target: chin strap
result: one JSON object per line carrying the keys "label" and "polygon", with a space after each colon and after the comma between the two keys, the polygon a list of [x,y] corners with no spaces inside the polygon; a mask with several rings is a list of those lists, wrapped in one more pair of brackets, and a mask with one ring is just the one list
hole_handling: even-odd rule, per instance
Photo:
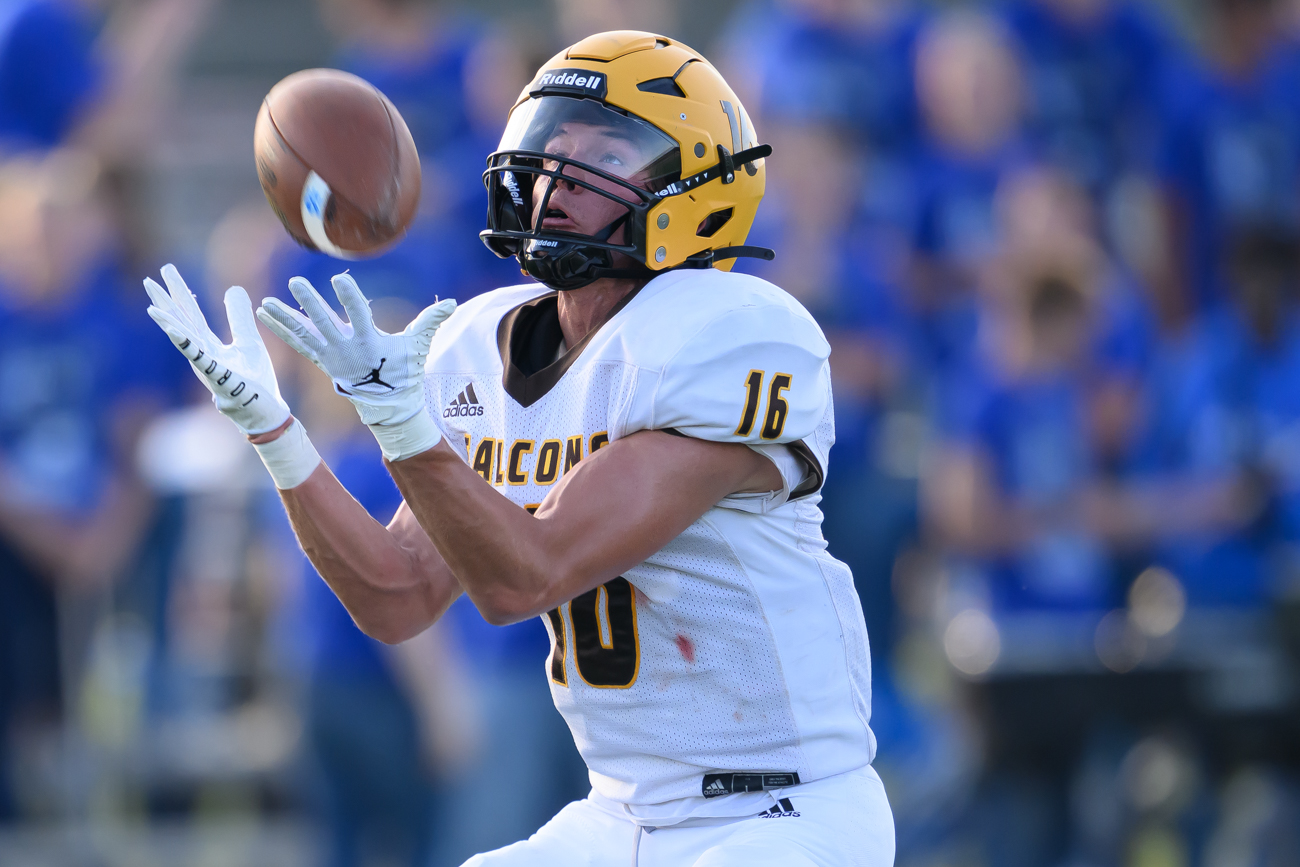
{"label": "chin strap", "polygon": [[717,261],[744,257],[772,261],[775,257],[775,252],[768,248],[749,245],[739,245],[704,251],[689,258],[676,268],[682,269],[704,269],[712,267]]}
{"label": "chin strap", "polygon": [[712,261],[744,257],[761,259],[767,261],[772,261],[775,257],[775,251],[764,247],[748,245],[739,245],[721,248],[712,251]]}

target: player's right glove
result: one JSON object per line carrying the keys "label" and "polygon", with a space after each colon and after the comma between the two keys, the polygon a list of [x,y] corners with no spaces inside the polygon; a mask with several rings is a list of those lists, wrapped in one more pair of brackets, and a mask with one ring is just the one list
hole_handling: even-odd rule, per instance
{"label": "player's right glove", "polygon": [[333,288],[350,321],[344,322],[308,281],[298,276],[289,281],[289,289],[304,311],[300,312],[276,298],[266,298],[257,312],[258,319],[284,341],[332,378],[336,391],[349,399],[378,441],[385,458],[394,462],[433,448],[442,436],[424,407],[424,365],[434,333],[455,308],[455,300],[448,299],[427,307],[399,334],[389,334],[375,327],[368,302],[351,276],[345,273],[332,277]]}
{"label": "player's right glove", "polygon": [[[208,325],[199,305],[174,266],[169,264],[161,268],[166,289],[148,277],[143,282],[152,303],[146,311],[167,334],[175,346],[189,360],[196,375],[211,392],[215,406],[247,436],[254,437],[276,431],[292,420],[288,405],[281,396],[271,360],[259,334],[249,298],[241,287],[229,287],[224,298],[233,342],[224,345]],[[288,489],[304,481],[321,461],[299,423],[294,420],[276,440],[255,446],[279,488]]]}

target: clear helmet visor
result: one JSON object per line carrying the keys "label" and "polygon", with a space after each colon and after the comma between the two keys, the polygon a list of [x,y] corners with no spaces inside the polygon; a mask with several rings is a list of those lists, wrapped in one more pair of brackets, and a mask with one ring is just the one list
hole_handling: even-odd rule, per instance
{"label": "clear helmet visor", "polygon": [[543,160],[542,168],[552,171],[559,169],[567,176],[575,172],[562,161],[580,163],[652,192],[658,191],[680,175],[680,155],[677,142],[650,123],[610,108],[594,100],[549,95],[527,100],[513,110],[498,151],[528,151],[555,155],[556,160]]}

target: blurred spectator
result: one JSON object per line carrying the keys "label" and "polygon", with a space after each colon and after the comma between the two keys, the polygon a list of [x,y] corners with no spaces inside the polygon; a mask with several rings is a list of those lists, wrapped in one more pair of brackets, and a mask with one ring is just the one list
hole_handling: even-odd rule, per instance
{"label": "blurred spectator", "polygon": [[[134,472],[134,443],[148,417],[167,403],[178,387],[166,341],[158,341],[120,270],[118,239],[105,201],[100,166],[94,156],[64,149],[44,157],[12,160],[0,167],[0,382],[0,489],[0,589],[6,596],[0,653],[0,763],[7,761],[16,723],[49,720],[61,702],[60,657],[79,667],[82,660],[62,653],[55,627],[55,595],[101,588],[125,571],[152,519],[154,503]],[[8,767],[0,767],[0,817],[14,817]]]}
{"label": "blurred spectator", "polygon": [[1151,169],[1159,123],[1158,83],[1175,44],[1166,24],[1148,8],[1130,0],[1010,0],[1004,7],[1005,20],[1019,42],[1027,86],[1027,130],[1043,157],[1068,171],[1094,193],[1102,194],[1128,171]]}
{"label": "blurred spectator", "polygon": [[974,290],[981,270],[996,247],[997,231],[993,202],[998,184],[1004,174],[1027,161],[1029,155],[1020,135],[1025,96],[1023,74],[1008,34],[995,19],[960,11],[938,18],[926,27],[917,50],[916,81],[925,133],[913,167],[918,202],[911,231],[914,250],[909,299],[921,328],[918,362],[941,367],[962,363],[974,340],[975,316]]}
{"label": "blurred spectator", "polygon": [[0,12],[0,149],[9,152],[50,147],[71,140],[109,162],[130,161],[157,128],[159,106],[173,78],[174,69],[211,5],[211,0],[159,0],[117,7],[109,18],[99,13],[100,0],[11,0]]}
{"label": "blurred spectator", "polygon": [[1213,0],[1208,5],[1206,61],[1199,65],[1179,64],[1166,75],[1167,120],[1159,161],[1167,192],[1168,221],[1173,237],[1165,279],[1172,285],[1162,291],[1184,298],[1187,306],[1203,308],[1221,304],[1228,296],[1225,242],[1244,228],[1268,224],[1291,232],[1300,228],[1300,120],[1294,104],[1298,78],[1293,64],[1278,63],[1282,47],[1278,0]]}
{"label": "blurred spectator", "polygon": [[1106,295],[1125,291],[1087,226],[1082,200],[1051,174],[1037,174],[1011,184],[1003,206],[1004,248],[987,274],[986,310],[982,313],[980,351],[971,367],[950,373],[939,389],[945,444],[928,468],[925,483],[927,514],[942,543],[968,558],[996,611],[1035,608],[1100,609],[1117,604],[1123,587],[1114,569],[1113,546],[1142,545],[1157,537],[1233,526],[1249,517],[1233,476],[1205,479],[1159,478],[1139,488],[1117,484],[1133,460],[1139,420],[1131,384],[1140,367],[1113,353],[1113,329],[1124,320],[1107,322]]}
{"label": "blurred spectator", "polygon": [[1162,552],[1161,559],[1186,586],[1191,604],[1263,604],[1275,594],[1284,575],[1296,573],[1294,546],[1300,535],[1300,478],[1295,457],[1300,427],[1300,246],[1293,232],[1271,226],[1239,232],[1227,245],[1226,266],[1231,306],[1203,317],[1186,334],[1162,342],[1153,376],[1145,466],[1153,470],[1182,473],[1192,478],[1216,478],[1242,471],[1255,480],[1257,496],[1269,495],[1269,509],[1244,504],[1248,526],[1173,538]]}
{"label": "blurred spectator", "polygon": [[945,542],[986,562],[982,576],[999,607],[1030,605],[1104,607],[1112,593],[1105,548],[1071,513],[1072,502],[1097,474],[1097,460],[1088,437],[1087,398],[1088,347],[1096,326],[1102,262],[1082,237],[1055,237],[1053,247],[1013,252],[1000,261],[992,287],[991,309],[983,323],[989,348],[976,371],[966,371],[948,386],[945,432],[950,448],[929,473],[931,515]]}
{"label": "blurred spectator", "polygon": [[743,5],[732,21],[722,43],[721,62],[731,72],[738,92],[760,124],[769,117],[786,122],[834,122],[852,135],[861,151],[857,158],[895,158],[914,143],[916,122],[911,60],[921,16],[892,0],[757,0]]}
{"label": "blurred spectator", "polygon": [[7,151],[34,147],[49,148],[63,141],[72,129],[83,120],[103,86],[103,71],[93,55],[94,21],[88,10],[74,3],[44,0],[6,3],[0,23],[0,133]]}

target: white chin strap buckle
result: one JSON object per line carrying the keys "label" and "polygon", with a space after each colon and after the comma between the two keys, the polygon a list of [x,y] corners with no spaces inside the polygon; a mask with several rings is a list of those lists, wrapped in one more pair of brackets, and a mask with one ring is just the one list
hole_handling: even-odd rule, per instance
{"label": "white chin strap buckle", "polygon": [[331,188],[313,169],[308,175],[303,187],[301,206],[301,217],[308,236],[320,251],[339,259],[352,260],[358,258],[355,254],[338,247],[328,238],[323,220],[327,204],[332,194]]}

